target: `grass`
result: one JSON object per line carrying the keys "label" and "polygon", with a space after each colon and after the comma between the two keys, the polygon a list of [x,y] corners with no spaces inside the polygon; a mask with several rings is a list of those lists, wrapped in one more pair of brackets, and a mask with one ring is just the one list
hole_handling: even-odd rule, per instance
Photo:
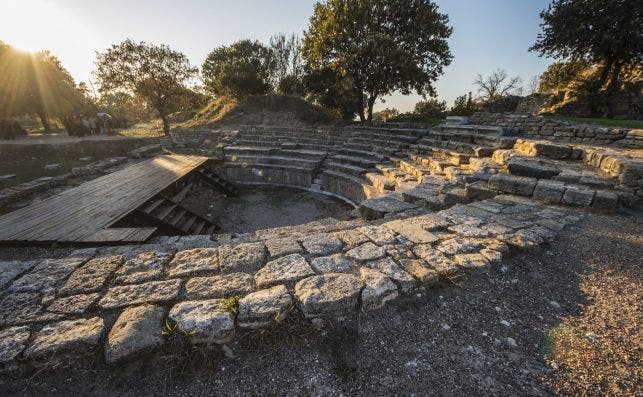
{"label": "grass", "polygon": [[129,137],[163,137],[163,129],[161,119],[143,123],[138,123],[131,127],[117,131],[118,135]]}
{"label": "grass", "polygon": [[592,124],[607,127],[613,127],[633,129],[643,129],[643,120],[623,120],[600,118],[569,117],[553,116],[544,116],[550,119],[560,120],[565,121],[571,122],[579,124]]}

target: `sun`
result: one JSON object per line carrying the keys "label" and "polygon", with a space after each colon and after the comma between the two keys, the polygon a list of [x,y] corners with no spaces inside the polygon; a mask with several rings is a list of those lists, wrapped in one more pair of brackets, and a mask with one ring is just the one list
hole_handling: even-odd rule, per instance
{"label": "sun", "polygon": [[0,3],[0,40],[4,41],[18,49],[30,52],[48,49],[60,44],[62,40],[68,40],[78,34],[77,30],[78,24],[73,15],[63,9],[53,1],[43,0],[22,0],[18,1],[8,1]]}

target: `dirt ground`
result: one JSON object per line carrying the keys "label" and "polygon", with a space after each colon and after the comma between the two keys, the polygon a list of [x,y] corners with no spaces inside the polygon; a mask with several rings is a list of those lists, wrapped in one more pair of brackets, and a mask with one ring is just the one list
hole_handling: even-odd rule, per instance
{"label": "dirt ground", "polygon": [[643,218],[640,214],[615,216],[589,215],[550,246],[538,251],[512,256],[486,273],[471,274],[457,286],[445,285],[390,304],[383,310],[362,315],[358,318],[317,331],[300,319],[292,318],[281,328],[267,332],[240,335],[231,347],[236,357],[227,359],[217,350],[184,348],[179,356],[176,347],[126,365],[110,368],[95,363],[92,358],[55,369],[32,370],[0,376],[0,394],[5,395],[214,395],[504,395],[643,395],[643,375],[641,325],[643,234]]}
{"label": "dirt ground", "polygon": [[228,198],[205,187],[195,187],[181,203],[201,214],[205,215],[221,227],[220,233],[247,233],[262,229],[301,224],[330,217],[343,220],[354,207],[338,199],[328,196],[291,188],[262,186],[239,186],[239,195],[233,198]]}

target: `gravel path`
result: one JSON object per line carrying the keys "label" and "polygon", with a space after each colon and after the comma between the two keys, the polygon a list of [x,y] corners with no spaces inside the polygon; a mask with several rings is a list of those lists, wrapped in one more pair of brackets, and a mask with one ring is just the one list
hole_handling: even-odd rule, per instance
{"label": "gravel path", "polygon": [[557,241],[543,250],[511,257],[487,273],[473,274],[461,281],[460,288],[449,287],[420,292],[422,296],[387,305],[384,310],[363,315],[359,319],[317,332],[293,319],[286,328],[271,333],[242,335],[232,347],[235,358],[224,358],[222,354],[204,349],[188,350],[183,357],[158,355],[116,368],[76,361],[71,367],[0,376],[0,394],[189,395],[393,395],[538,395],[563,394],[586,395],[642,395],[641,334],[641,258],[643,254],[643,216],[614,216],[588,215],[584,221],[563,233]]}

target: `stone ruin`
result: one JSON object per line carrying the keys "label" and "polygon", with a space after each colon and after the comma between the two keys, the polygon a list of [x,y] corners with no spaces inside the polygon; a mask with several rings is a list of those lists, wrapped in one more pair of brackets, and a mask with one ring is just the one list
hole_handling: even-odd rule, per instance
{"label": "stone ruin", "polygon": [[[609,212],[636,206],[643,195],[643,163],[635,150],[619,145],[631,132],[605,132],[605,136],[574,127],[539,127],[538,134],[512,127],[450,123],[427,129],[356,126],[311,128],[266,126],[245,126],[236,131],[178,131],[165,144],[196,151],[224,160],[214,171],[235,184],[262,184],[295,187],[338,197],[356,206],[354,219],[340,221],[330,218],[296,226],[259,230],[255,233],[159,237],[138,246],[80,248],[64,258],[0,263],[0,364],[7,369],[26,363],[49,362],[52,358],[100,351],[108,364],[122,362],[162,347],[167,341],[167,333],[178,333],[192,343],[208,345],[227,344],[238,334],[254,329],[274,327],[296,311],[316,326],[358,315],[359,311],[376,310],[402,296],[409,298],[459,276],[473,276],[501,263],[503,257],[553,241],[562,229],[580,220],[586,210]],[[589,135],[595,140],[557,139]]]}

